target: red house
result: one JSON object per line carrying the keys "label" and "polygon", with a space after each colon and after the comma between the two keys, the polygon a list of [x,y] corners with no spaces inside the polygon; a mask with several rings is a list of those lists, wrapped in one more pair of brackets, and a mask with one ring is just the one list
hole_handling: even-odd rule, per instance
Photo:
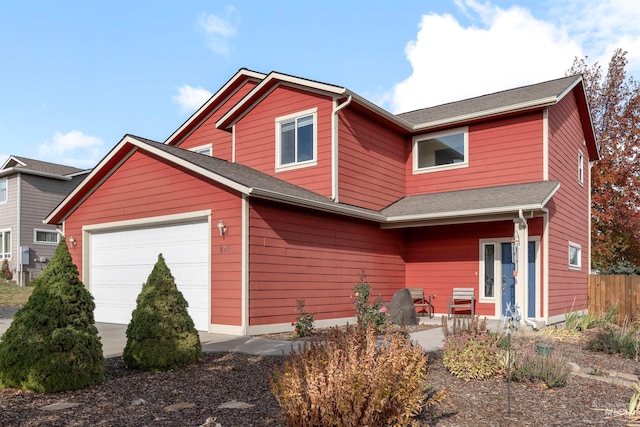
{"label": "red house", "polygon": [[297,299],[303,299],[319,327],[355,321],[351,289],[364,270],[375,294],[388,301],[397,289],[419,287],[432,296],[436,314],[447,314],[447,298],[455,287],[474,288],[476,314],[500,319],[508,302],[518,304],[525,319],[538,325],[562,321],[567,312],[586,309],[590,245],[590,163],[599,158],[581,76],[573,76],[398,115],[391,114],[346,88],[274,72],[267,75],[242,68],[162,144],[127,134],[45,221],[62,227],[83,281],[96,299],[95,319],[100,322],[128,323],[139,292],[159,253],[163,254],[189,304],[189,309],[198,329],[244,336],[292,329]]}

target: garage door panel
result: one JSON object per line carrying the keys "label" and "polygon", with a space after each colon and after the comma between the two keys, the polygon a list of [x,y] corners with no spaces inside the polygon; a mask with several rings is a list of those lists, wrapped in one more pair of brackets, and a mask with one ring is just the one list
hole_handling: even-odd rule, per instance
{"label": "garage door panel", "polygon": [[137,297],[157,261],[158,254],[162,253],[179,289],[189,304],[188,310],[198,330],[207,330],[209,323],[209,243],[208,222],[189,223],[93,233],[91,237],[90,262],[90,289],[96,303],[95,318],[97,322],[121,323],[126,325],[131,319],[131,312],[135,309]]}

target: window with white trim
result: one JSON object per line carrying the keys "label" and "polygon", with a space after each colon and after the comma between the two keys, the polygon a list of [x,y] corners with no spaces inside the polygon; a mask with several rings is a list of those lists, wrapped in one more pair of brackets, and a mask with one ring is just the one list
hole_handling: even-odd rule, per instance
{"label": "window with white trim", "polygon": [[59,242],[59,234],[56,230],[52,230],[34,229],[34,243],[41,244],[57,245]]}
{"label": "window with white trim", "polygon": [[0,259],[11,259],[11,230],[0,230]]}
{"label": "window with white trim", "polygon": [[468,128],[465,127],[424,135],[417,136],[413,138],[413,170],[417,173],[450,169],[468,166]]}
{"label": "window with white trim", "polygon": [[8,178],[4,177],[6,178],[0,178],[0,203],[4,203],[7,202],[8,198]]}
{"label": "window with white trim", "polygon": [[317,108],[286,116],[280,117],[275,119],[276,127],[276,168],[282,170],[292,168],[312,165],[316,164],[317,142]]}
{"label": "window with white trim", "polygon": [[491,299],[495,298],[496,264],[496,244],[492,243],[482,244],[481,278],[482,276],[481,285],[481,298]]}
{"label": "window with white trim", "polygon": [[200,154],[211,156],[212,156],[212,144],[208,144],[200,146],[191,148],[190,151],[196,152]]}
{"label": "window with white trim", "polygon": [[581,269],[581,245],[569,241],[568,250],[568,261],[570,269]]}
{"label": "window with white trim", "polygon": [[584,156],[583,154],[580,150],[578,153],[578,180],[580,185],[584,185]]}

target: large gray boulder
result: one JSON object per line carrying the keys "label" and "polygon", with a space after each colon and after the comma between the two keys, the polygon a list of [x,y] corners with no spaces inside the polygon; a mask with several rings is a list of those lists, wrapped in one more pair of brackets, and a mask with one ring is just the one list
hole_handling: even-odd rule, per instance
{"label": "large gray boulder", "polygon": [[387,313],[390,317],[392,323],[401,326],[409,326],[418,324],[416,313],[412,298],[409,290],[405,288],[395,292],[390,302],[386,304],[387,309]]}

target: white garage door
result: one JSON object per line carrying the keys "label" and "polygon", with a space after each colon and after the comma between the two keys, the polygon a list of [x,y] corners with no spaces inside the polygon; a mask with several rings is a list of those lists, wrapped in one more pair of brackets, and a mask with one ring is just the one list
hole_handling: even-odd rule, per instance
{"label": "white garage door", "polygon": [[177,286],[189,304],[188,311],[194,322],[197,330],[208,331],[209,319],[209,230],[207,222],[191,222],[150,227],[92,233],[90,247],[90,290],[96,303],[95,316],[96,322],[127,324],[131,321],[131,315],[136,306],[136,299],[157,261],[158,254],[162,254],[175,280]]}

